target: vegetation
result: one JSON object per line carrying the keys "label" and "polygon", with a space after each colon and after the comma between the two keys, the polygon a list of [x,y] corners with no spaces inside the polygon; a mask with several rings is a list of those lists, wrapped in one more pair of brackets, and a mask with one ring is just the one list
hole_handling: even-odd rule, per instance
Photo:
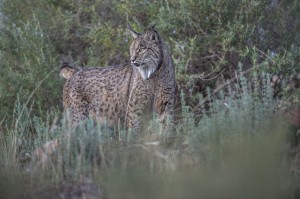
{"label": "vegetation", "polygon": [[[247,1],[227,0],[189,0],[141,1],[93,0],[89,1],[53,0],[1,0],[0,31],[0,167],[0,190],[6,198],[73,198],[77,197],[104,198],[195,198],[201,195],[205,198],[292,198],[295,187],[299,186],[299,170],[289,168],[299,168],[299,155],[293,153],[290,138],[294,133],[283,114],[278,109],[278,104],[288,99],[299,104],[300,99],[299,82],[290,84],[288,77],[286,83],[281,85],[279,93],[270,83],[271,74],[286,77],[299,71],[300,65],[300,2],[296,0]],[[103,66],[124,63],[129,60],[129,45],[132,37],[126,31],[127,23],[131,23],[133,27],[141,32],[152,24],[156,24],[157,29],[168,44],[173,55],[179,92],[178,96],[177,121],[172,139],[158,145],[151,140],[159,137],[156,116],[139,140],[130,138],[130,133],[121,132],[122,142],[111,140],[111,129],[94,124],[91,120],[78,129],[70,129],[65,122],[67,115],[62,114],[62,88],[64,81],[58,76],[61,57],[69,57],[78,66]],[[37,153],[37,149],[46,150],[45,143],[54,144],[56,149],[43,159]]]}
{"label": "vegetation", "polygon": [[[183,105],[182,111],[183,119],[176,127],[176,141],[159,144],[151,141],[152,137],[159,136],[159,128],[157,119],[153,119],[149,128],[142,136],[140,141],[128,137],[126,141],[111,141],[110,129],[103,126],[95,125],[92,121],[88,121],[77,129],[72,129],[66,125],[65,119],[52,123],[55,119],[44,122],[34,117],[30,118],[26,109],[15,117],[15,128],[10,130],[6,135],[1,134],[1,165],[3,174],[5,180],[1,186],[7,198],[35,198],[50,197],[57,198],[61,194],[68,198],[80,197],[102,198],[194,198],[201,196],[208,198],[292,198],[296,178],[291,175],[290,168],[293,159],[289,156],[290,147],[288,136],[291,132],[287,124],[280,114],[276,114],[273,108],[277,101],[273,99],[272,88],[267,85],[253,93],[246,78],[242,78],[239,82],[243,85],[239,99],[233,99],[233,93],[226,98],[227,102],[225,106],[222,100],[217,100],[209,104],[211,111],[204,114],[201,120],[197,124],[187,105]],[[47,154],[49,149],[44,143],[52,143],[57,139],[60,144],[47,156],[39,156],[36,149],[43,145],[42,151]],[[30,125],[36,130],[35,134],[28,130]],[[19,191],[11,191],[16,185]],[[181,104],[186,104],[183,95]]]}

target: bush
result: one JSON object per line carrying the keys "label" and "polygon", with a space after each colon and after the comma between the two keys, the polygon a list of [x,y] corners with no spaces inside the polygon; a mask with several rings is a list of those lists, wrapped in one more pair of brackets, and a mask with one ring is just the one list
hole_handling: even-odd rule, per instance
{"label": "bush", "polygon": [[[18,112],[15,128],[10,130],[7,135],[0,134],[0,164],[3,170],[8,172],[13,179],[2,186],[9,190],[13,187],[15,179],[23,194],[14,192],[16,198],[21,198],[22,195],[37,198],[60,195],[67,195],[71,197],[78,183],[82,194],[91,194],[102,193],[107,198],[184,198],[194,198],[200,195],[211,198],[291,198],[291,191],[294,185],[293,178],[290,173],[289,142],[287,138],[289,130],[285,120],[278,114],[274,112],[274,106],[277,102],[273,98],[273,92],[271,86],[264,83],[262,87],[258,87],[252,93],[252,84],[243,76],[238,82],[243,87],[239,90],[240,98],[236,99],[231,95],[226,98],[226,102],[219,100],[209,103],[211,111],[204,114],[200,122],[196,122],[182,95],[183,113],[183,119],[176,127],[176,141],[171,145],[159,144],[146,140],[151,136],[160,134],[158,124],[154,119],[149,129],[143,134],[143,141],[139,141],[130,139],[125,142],[113,141],[110,136],[111,130],[103,125],[95,125],[92,121],[88,121],[77,129],[73,129],[66,125],[65,119],[52,123],[36,117],[30,117],[29,110],[25,108],[23,112]],[[52,142],[57,139],[59,144],[47,158],[43,158],[36,162],[34,158],[36,149],[43,145],[43,152],[49,151],[44,143]],[[31,134],[30,125],[34,128],[36,133]],[[6,192],[7,197],[14,194],[10,192]],[[25,189],[24,183],[30,184]],[[72,187],[62,188],[68,184]],[[2,172],[3,178],[7,176]]]}
{"label": "bush", "polygon": [[[214,87],[216,76],[222,76],[226,79],[232,77],[237,69],[238,62],[242,62],[244,69],[260,64],[262,70],[287,73],[299,67],[299,44],[298,29],[299,3],[295,1],[259,1],[255,0],[244,2],[232,0],[228,1],[217,1],[213,0],[205,1],[165,1],[161,2],[153,1],[105,1],[75,2],[66,0],[60,1],[9,1],[3,0],[2,4],[1,47],[1,77],[1,106],[6,107],[0,111],[1,118],[11,118],[13,108],[17,93],[21,92],[26,99],[36,86],[36,82],[40,82],[46,75],[59,65],[59,57],[63,55],[72,57],[78,65],[112,65],[127,62],[129,53],[128,49],[131,38],[126,31],[127,22],[131,22],[133,27],[141,31],[152,24],[157,24],[157,28],[169,45],[173,53],[176,70],[176,77],[180,87],[186,93],[196,94],[205,91],[206,86]],[[62,83],[59,79],[56,71],[51,76],[46,78],[34,96],[35,104],[34,109],[46,110],[57,105],[61,106],[60,97],[61,93]],[[189,99],[188,104],[195,103]]]}
{"label": "bush", "polygon": [[15,104],[17,100],[17,96],[25,101],[25,100],[29,99],[25,106],[29,106],[34,102],[32,109],[36,114],[43,114],[52,108],[61,107],[61,102],[60,98],[62,86],[58,76],[57,63],[56,55],[54,53],[53,46],[51,46],[48,36],[43,32],[37,19],[36,19],[31,23],[25,23],[19,26],[1,26],[0,48],[1,66],[0,94],[1,108],[0,112],[1,118],[5,118],[9,121],[11,121]]}

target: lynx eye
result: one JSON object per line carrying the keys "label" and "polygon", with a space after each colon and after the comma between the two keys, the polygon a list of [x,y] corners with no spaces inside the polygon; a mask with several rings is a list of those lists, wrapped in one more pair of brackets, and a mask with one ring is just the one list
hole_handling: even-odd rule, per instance
{"label": "lynx eye", "polygon": [[144,45],[140,45],[140,49],[143,50],[147,49],[146,48],[146,46]]}

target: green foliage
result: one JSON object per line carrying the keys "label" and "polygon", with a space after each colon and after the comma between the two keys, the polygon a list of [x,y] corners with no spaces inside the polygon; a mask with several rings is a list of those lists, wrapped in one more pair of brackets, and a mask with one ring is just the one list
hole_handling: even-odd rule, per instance
{"label": "green foliage", "polygon": [[0,98],[1,104],[0,117],[5,118],[11,121],[14,109],[14,105],[17,100],[17,96],[22,99],[30,99],[24,106],[30,106],[29,101],[35,100],[35,105],[32,111],[39,113],[49,110],[51,106],[55,107],[60,104],[61,83],[57,74],[57,67],[56,55],[53,54],[53,48],[50,43],[48,36],[44,34],[43,30],[41,28],[38,20],[35,17],[32,23],[27,22],[19,26],[12,25],[8,26],[1,25],[0,50],[0,55],[1,61],[0,65],[1,69],[0,73],[1,77],[0,82]]}
{"label": "green foliage", "polygon": [[[134,140],[121,141],[111,140],[111,129],[97,125],[92,121],[87,121],[75,129],[68,125],[68,114],[60,121],[52,123],[36,117],[30,117],[31,111],[20,103],[16,105],[16,119],[15,124],[16,128],[6,135],[0,134],[0,165],[15,180],[25,196],[30,194],[31,198],[43,198],[36,190],[53,195],[58,193],[51,188],[65,184],[75,184],[80,183],[83,187],[87,180],[90,186],[96,185],[96,189],[109,198],[196,198],[201,195],[206,198],[276,198],[280,199],[292,198],[291,190],[295,184],[290,173],[289,142],[287,138],[289,131],[286,121],[278,114],[274,110],[277,101],[273,99],[273,91],[267,80],[269,76],[262,74],[262,84],[254,86],[246,77],[241,77],[236,85],[228,87],[230,95],[224,96],[225,100],[215,100],[209,103],[210,111],[204,113],[200,122],[196,122],[194,117],[185,101],[183,92],[181,97],[182,109],[182,120],[175,126],[177,140],[171,145],[161,143],[157,145],[149,140],[147,132],[143,135],[142,141]],[[27,162],[20,158],[27,154],[28,159],[33,158],[33,151],[48,141],[50,142],[57,139],[59,144],[49,158],[37,162],[33,159]],[[148,130],[149,134],[158,133],[159,124],[155,117]],[[30,124],[37,131],[34,137],[28,138],[29,128],[19,128]],[[12,180],[3,185],[0,182],[0,188],[4,187],[9,190],[15,184]],[[59,188],[61,194],[72,194],[72,190]],[[16,192],[15,198],[21,198],[20,192]],[[26,190],[21,189],[26,181],[27,185]],[[4,180],[7,176],[0,172]],[[6,196],[13,195],[9,191]],[[26,141],[32,144],[27,146]],[[89,192],[87,187],[84,191]]]}
{"label": "green foliage", "polygon": [[[0,40],[1,72],[0,89],[1,107],[0,118],[11,118],[14,103],[18,92],[26,98],[35,88],[36,84],[59,65],[59,60],[61,55],[72,57],[78,65],[104,66],[128,62],[129,48],[131,37],[125,30],[129,21],[136,30],[141,31],[153,24],[157,24],[157,28],[170,47],[174,60],[178,85],[188,97],[205,91],[206,86],[214,87],[216,76],[222,76],[227,79],[234,77],[239,62],[243,63],[243,68],[247,69],[254,66],[260,66],[261,70],[272,72],[280,72],[286,74],[295,69],[299,68],[299,17],[300,3],[296,0],[267,1],[209,0],[204,1],[192,0],[139,1],[95,0],[91,1],[51,0],[35,1],[1,0],[1,13],[2,11]],[[36,104],[33,108],[35,112],[44,111],[54,106],[61,105],[60,99],[62,83],[58,78],[57,71],[47,77],[34,94],[33,98]],[[191,105],[194,101],[193,96],[187,103]]]}
{"label": "green foliage", "polygon": [[[71,0],[1,0],[0,33],[0,167],[0,191],[3,197],[12,198],[42,198],[36,190],[49,190],[51,196],[63,197],[54,190],[62,191],[61,184],[82,184],[86,181],[92,182],[109,198],[196,198],[200,196],[207,198],[290,198],[294,184],[290,174],[289,143],[286,137],[290,132],[285,119],[274,111],[277,103],[273,96],[273,89],[269,84],[270,76],[263,72],[280,73],[286,75],[299,68],[300,44],[299,30],[300,4],[298,0],[261,1],[257,0],[242,1],[238,0],[166,0],[162,1],[112,0],[75,1]],[[61,99],[63,81],[58,77],[60,56],[71,56],[77,65],[102,66],[118,64],[128,62],[131,37],[125,29],[129,21],[133,28],[141,32],[154,23],[172,51],[180,95],[181,111],[171,136],[176,140],[157,145],[155,138],[168,135],[160,135],[159,119],[155,116],[139,140],[132,139],[131,134],[121,131],[119,137],[121,141],[110,140],[115,130],[97,125],[92,121],[85,122],[77,129],[72,129],[68,124],[68,115],[61,119],[62,105]],[[231,81],[227,88],[216,93],[206,87],[216,88],[218,78],[229,79],[241,74],[241,67],[245,70],[255,67],[259,69],[249,78],[242,75],[234,85]],[[57,140],[60,144],[51,155],[42,161],[35,161],[35,150],[48,143]],[[201,117],[190,110],[193,104],[208,98],[213,100],[201,104]],[[299,89],[291,95],[299,99]]]}

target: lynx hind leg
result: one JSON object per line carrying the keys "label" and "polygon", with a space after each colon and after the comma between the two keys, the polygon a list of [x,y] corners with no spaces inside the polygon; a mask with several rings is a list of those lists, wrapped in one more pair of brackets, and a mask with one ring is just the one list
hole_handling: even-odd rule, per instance
{"label": "lynx hind leg", "polygon": [[70,105],[71,111],[71,119],[72,127],[77,127],[80,123],[80,122],[85,120],[88,119],[89,115],[88,110],[88,102],[80,97],[78,96],[79,97],[75,97],[75,98],[72,102],[71,107]]}

